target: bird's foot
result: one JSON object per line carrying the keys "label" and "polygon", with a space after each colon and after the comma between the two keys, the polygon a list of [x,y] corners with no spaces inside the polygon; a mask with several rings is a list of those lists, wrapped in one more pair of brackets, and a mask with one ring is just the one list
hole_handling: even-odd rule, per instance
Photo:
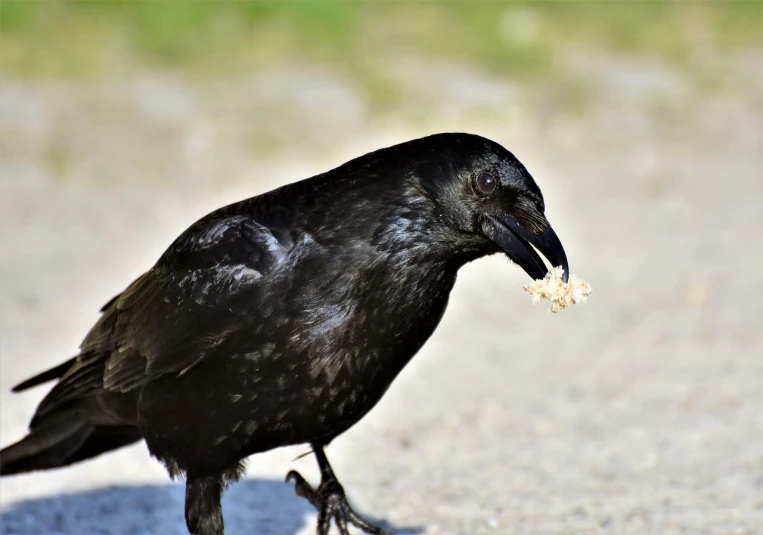
{"label": "bird's foot", "polygon": [[351,524],[357,527],[365,533],[372,535],[390,535],[389,533],[371,524],[360,516],[350,507],[341,484],[335,479],[324,481],[315,489],[297,472],[292,470],[286,475],[286,482],[293,481],[295,486],[296,495],[307,499],[318,511],[317,535],[328,535],[333,518],[342,535],[349,535],[348,525]]}

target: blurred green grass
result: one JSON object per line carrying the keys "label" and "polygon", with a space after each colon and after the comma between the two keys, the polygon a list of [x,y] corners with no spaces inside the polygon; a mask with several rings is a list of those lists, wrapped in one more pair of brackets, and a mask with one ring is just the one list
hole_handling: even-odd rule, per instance
{"label": "blurred green grass", "polygon": [[661,56],[680,63],[707,49],[722,50],[763,45],[763,1],[676,2],[660,1],[556,1],[514,2],[461,0],[448,2],[388,0],[365,2],[358,0],[215,0],[0,0],[0,73],[15,76],[64,78],[106,75],[138,67],[172,68],[203,75],[245,71],[286,62],[328,63],[346,70],[349,74],[369,80],[378,75],[376,64],[391,57],[412,55],[472,63],[498,73],[521,77],[545,76],[554,72],[565,51],[574,48],[602,49]]}

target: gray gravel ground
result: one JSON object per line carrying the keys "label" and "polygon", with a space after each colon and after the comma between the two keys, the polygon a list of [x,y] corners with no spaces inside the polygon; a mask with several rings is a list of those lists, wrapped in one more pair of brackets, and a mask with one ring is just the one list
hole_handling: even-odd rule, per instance
{"label": "gray gravel ground", "polygon": [[[606,61],[590,68],[597,93],[585,110],[572,112],[555,105],[555,97],[469,73],[467,82],[437,84],[452,89],[445,100],[417,93],[423,84],[411,83],[410,110],[421,110],[423,98],[432,115],[403,111],[389,117],[375,117],[348,84],[330,74],[290,71],[207,85],[158,74],[95,86],[0,82],[0,388],[1,442],[19,439],[44,388],[20,396],[8,393],[14,383],[71,355],[103,303],[149,266],[180,231],[202,214],[223,204],[323,170],[365,151],[435,131],[466,130],[494,138],[516,152],[544,189],[549,217],[566,245],[573,270],[595,287],[589,304],[552,316],[520,290],[527,277],[500,256],[476,262],[462,270],[447,313],[438,331],[369,416],[329,447],[328,454],[355,504],[403,533],[482,534],[763,534],[763,279],[758,271],[763,262],[763,104],[760,85],[745,85],[703,96],[671,72],[631,67],[627,77]],[[171,482],[141,444],[65,470],[1,480],[2,533],[13,534],[184,534],[182,484]],[[231,488],[224,503],[229,534],[292,535],[313,533],[314,513],[281,479],[293,467],[318,480],[312,458],[291,462],[304,448],[288,448],[252,458],[247,479]],[[320,89],[297,89],[314,78]],[[290,137],[306,141],[282,148]]]}

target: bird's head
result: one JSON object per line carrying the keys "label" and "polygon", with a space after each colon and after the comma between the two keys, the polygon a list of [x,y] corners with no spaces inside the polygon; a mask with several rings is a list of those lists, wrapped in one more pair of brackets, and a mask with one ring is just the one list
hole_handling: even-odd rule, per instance
{"label": "bird's head", "polygon": [[566,282],[569,272],[568,263],[562,244],[544,214],[545,206],[541,191],[527,170],[512,153],[497,143],[477,135],[460,134],[440,134],[419,140],[426,149],[414,164],[414,172],[410,174],[421,193],[430,203],[436,219],[454,242],[474,249],[479,255],[502,251],[534,279],[544,278],[548,270],[535,248],[555,267],[562,266]]}

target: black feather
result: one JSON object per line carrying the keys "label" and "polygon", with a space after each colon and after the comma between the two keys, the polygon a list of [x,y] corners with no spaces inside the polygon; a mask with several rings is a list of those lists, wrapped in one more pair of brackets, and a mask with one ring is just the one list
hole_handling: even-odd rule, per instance
{"label": "black feather", "polygon": [[[222,535],[220,496],[227,483],[241,476],[246,456],[281,446],[309,443],[318,458],[324,479],[333,477],[322,448],[361,419],[378,402],[399,373],[433,333],[445,311],[458,269],[469,261],[501,250],[522,253],[536,234],[549,230],[540,190],[515,156],[493,141],[467,134],[441,134],[382,149],[348,162],[328,172],[222,208],[195,222],[172,243],[155,265],[102,308],[102,315],[83,340],[80,356],[16,386],[16,392],[58,377],[59,381],[40,404],[27,437],[0,452],[3,474],[68,465],[144,438],[151,453],[165,464],[171,475],[187,475],[186,521],[200,535]],[[497,190],[480,195],[472,186],[472,178],[486,172],[496,179]],[[533,262],[524,269],[542,270],[536,253],[518,255]],[[556,237],[544,232],[544,242],[560,249]],[[490,222],[511,220],[513,227],[489,227]]]}

